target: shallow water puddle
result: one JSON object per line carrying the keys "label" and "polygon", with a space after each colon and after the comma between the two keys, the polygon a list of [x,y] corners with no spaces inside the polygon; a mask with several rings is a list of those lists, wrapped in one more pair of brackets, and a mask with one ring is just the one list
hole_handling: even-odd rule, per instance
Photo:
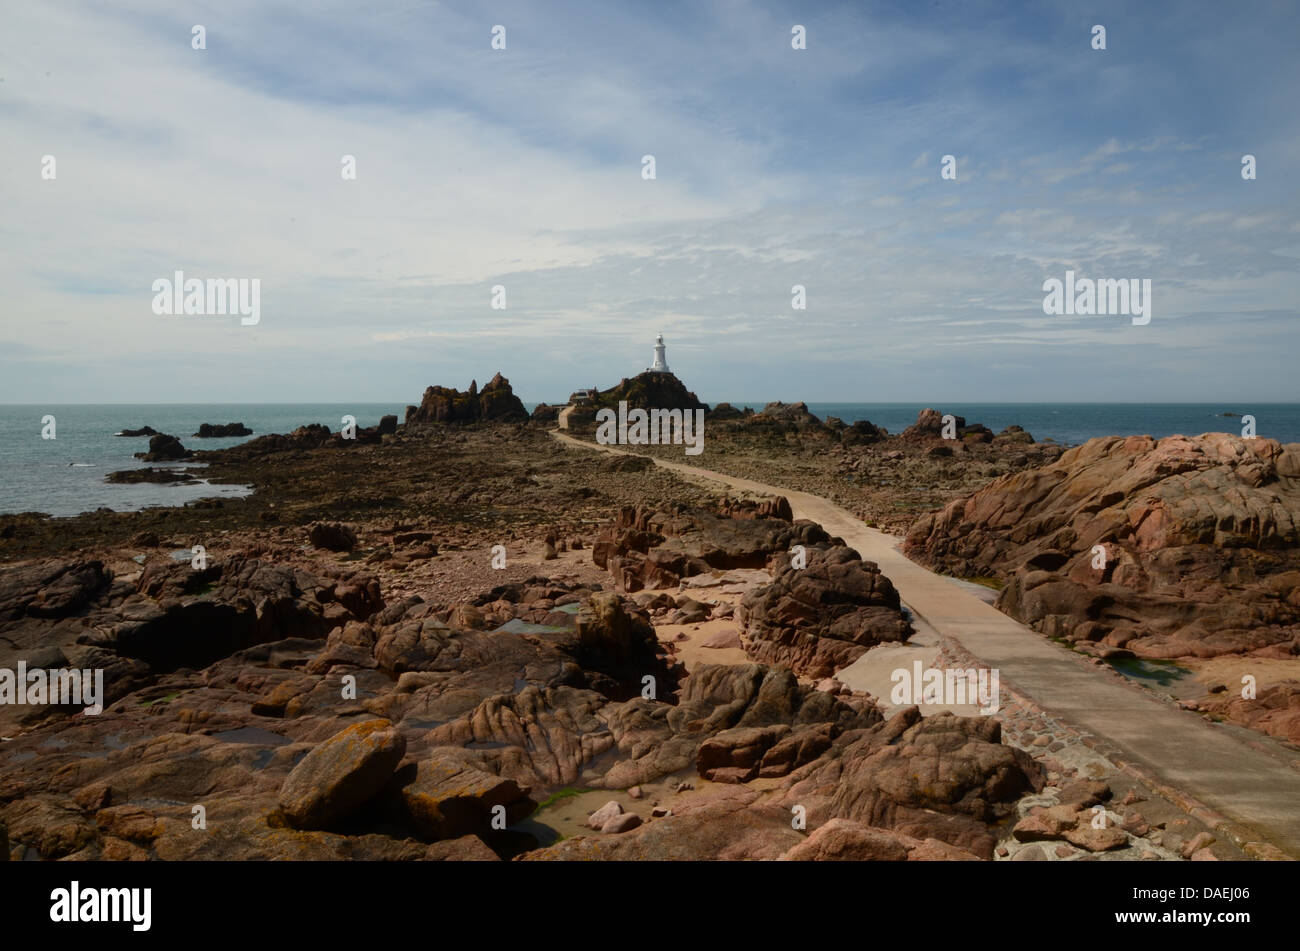
{"label": "shallow water puddle", "polygon": [[568,629],[564,627],[536,624],[515,618],[494,630],[493,633],[528,634],[566,632]]}
{"label": "shallow water puddle", "polygon": [[1147,660],[1136,658],[1114,658],[1107,661],[1115,670],[1125,677],[1150,688],[1159,687],[1176,696],[1200,696],[1205,690],[1190,679],[1193,671],[1169,661]]}

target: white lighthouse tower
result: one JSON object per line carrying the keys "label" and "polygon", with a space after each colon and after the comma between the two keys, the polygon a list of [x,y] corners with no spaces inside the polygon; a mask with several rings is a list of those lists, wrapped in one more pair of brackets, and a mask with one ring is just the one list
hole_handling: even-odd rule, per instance
{"label": "white lighthouse tower", "polygon": [[652,366],[648,368],[646,372],[665,373],[671,372],[666,362],[666,358],[665,353],[666,349],[661,333],[656,337],[656,343],[654,347],[654,357]]}

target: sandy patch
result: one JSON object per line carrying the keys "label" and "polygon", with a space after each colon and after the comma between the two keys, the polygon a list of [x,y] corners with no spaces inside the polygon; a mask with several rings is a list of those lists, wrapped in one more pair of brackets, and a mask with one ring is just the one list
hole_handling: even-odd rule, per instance
{"label": "sandy patch", "polygon": [[1207,688],[1224,684],[1229,692],[1239,693],[1242,688],[1242,677],[1248,674],[1255,677],[1257,689],[1261,690],[1265,687],[1283,680],[1300,680],[1300,659],[1272,659],[1231,656],[1224,656],[1215,658],[1178,660],[1178,664],[1194,671],[1193,679]]}
{"label": "sandy patch", "polygon": [[[852,664],[836,672],[835,678],[855,691],[870,694],[888,718],[908,704],[894,704],[891,700],[895,681],[893,675],[896,670],[902,669],[911,677],[914,663],[920,661],[923,671],[929,669],[940,656],[940,636],[930,625],[913,615],[914,632],[910,639],[904,644],[890,643],[877,645]],[[917,704],[923,717],[947,711],[960,716],[980,716],[978,704]]]}

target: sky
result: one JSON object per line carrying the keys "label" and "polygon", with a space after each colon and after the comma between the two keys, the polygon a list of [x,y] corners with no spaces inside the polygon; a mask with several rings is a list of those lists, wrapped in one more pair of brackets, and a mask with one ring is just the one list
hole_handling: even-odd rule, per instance
{"label": "sky", "polygon": [[[1242,3],[720,2],[243,2],[6,2],[0,50],[0,403],[416,401],[430,383],[464,388],[502,371],[524,401],[561,401],[577,387],[610,386],[650,365],[655,334],[664,334],[671,369],[705,401],[1295,401],[1300,323],[1300,5],[1246,0]],[[1150,279],[1153,317],[1144,327],[1118,316],[1043,314],[1044,280],[1077,277]],[[154,314],[154,280],[184,275],[260,281],[260,322],[244,326],[238,317]],[[806,287],[806,310],[792,307],[793,286]],[[805,27],[806,49],[792,49],[793,26]],[[1242,178],[1245,154],[1255,156],[1257,178]],[[342,176],[343,156],[355,156],[356,179]],[[1094,49],[1094,25],[1105,26],[1106,50]],[[492,49],[493,27],[505,27],[505,49]],[[955,158],[956,178],[941,176],[944,155]],[[494,286],[505,287],[505,309],[492,308]],[[655,178],[643,177],[644,155],[655,156]],[[193,26],[203,26],[206,49],[194,49]]]}

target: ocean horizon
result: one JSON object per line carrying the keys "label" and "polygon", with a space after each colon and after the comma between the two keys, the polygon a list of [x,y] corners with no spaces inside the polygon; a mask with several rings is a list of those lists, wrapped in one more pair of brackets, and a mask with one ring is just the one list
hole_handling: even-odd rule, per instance
{"label": "ocean horizon", "polygon": [[[203,481],[175,486],[153,484],[115,485],[103,481],[108,472],[149,466],[132,455],[147,450],[147,438],[116,436],[117,431],[147,427],[177,436],[189,449],[223,449],[269,433],[283,433],[313,422],[339,430],[344,415],[355,416],[358,427],[374,426],[385,413],[403,418],[408,399],[394,403],[198,403],[0,404],[0,514],[39,512],[64,518],[106,507],[119,512],[182,504],[202,497],[239,497],[252,491],[248,486],[210,484]],[[1207,431],[1241,434],[1241,414],[1254,416],[1257,435],[1284,443],[1300,442],[1300,403],[1266,403],[1231,405],[1214,403],[808,402],[809,411],[821,418],[834,416],[849,424],[865,419],[895,435],[915,421],[918,412],[927,406],[965,418],[968,424],[981,423],[997,432],[1011,425],[1020,425],[1037,439],[1072,446],[1103,435],[1196,435]],[[192,436],[202,423],[242,422],[254,431],[251,436],[201,439]],[[768,400],[723,400],[738,408],[762,409]],[[55,416],[55,439],[42,439],[43,417]],[[538,402],[523,402],[530,413]]]}

